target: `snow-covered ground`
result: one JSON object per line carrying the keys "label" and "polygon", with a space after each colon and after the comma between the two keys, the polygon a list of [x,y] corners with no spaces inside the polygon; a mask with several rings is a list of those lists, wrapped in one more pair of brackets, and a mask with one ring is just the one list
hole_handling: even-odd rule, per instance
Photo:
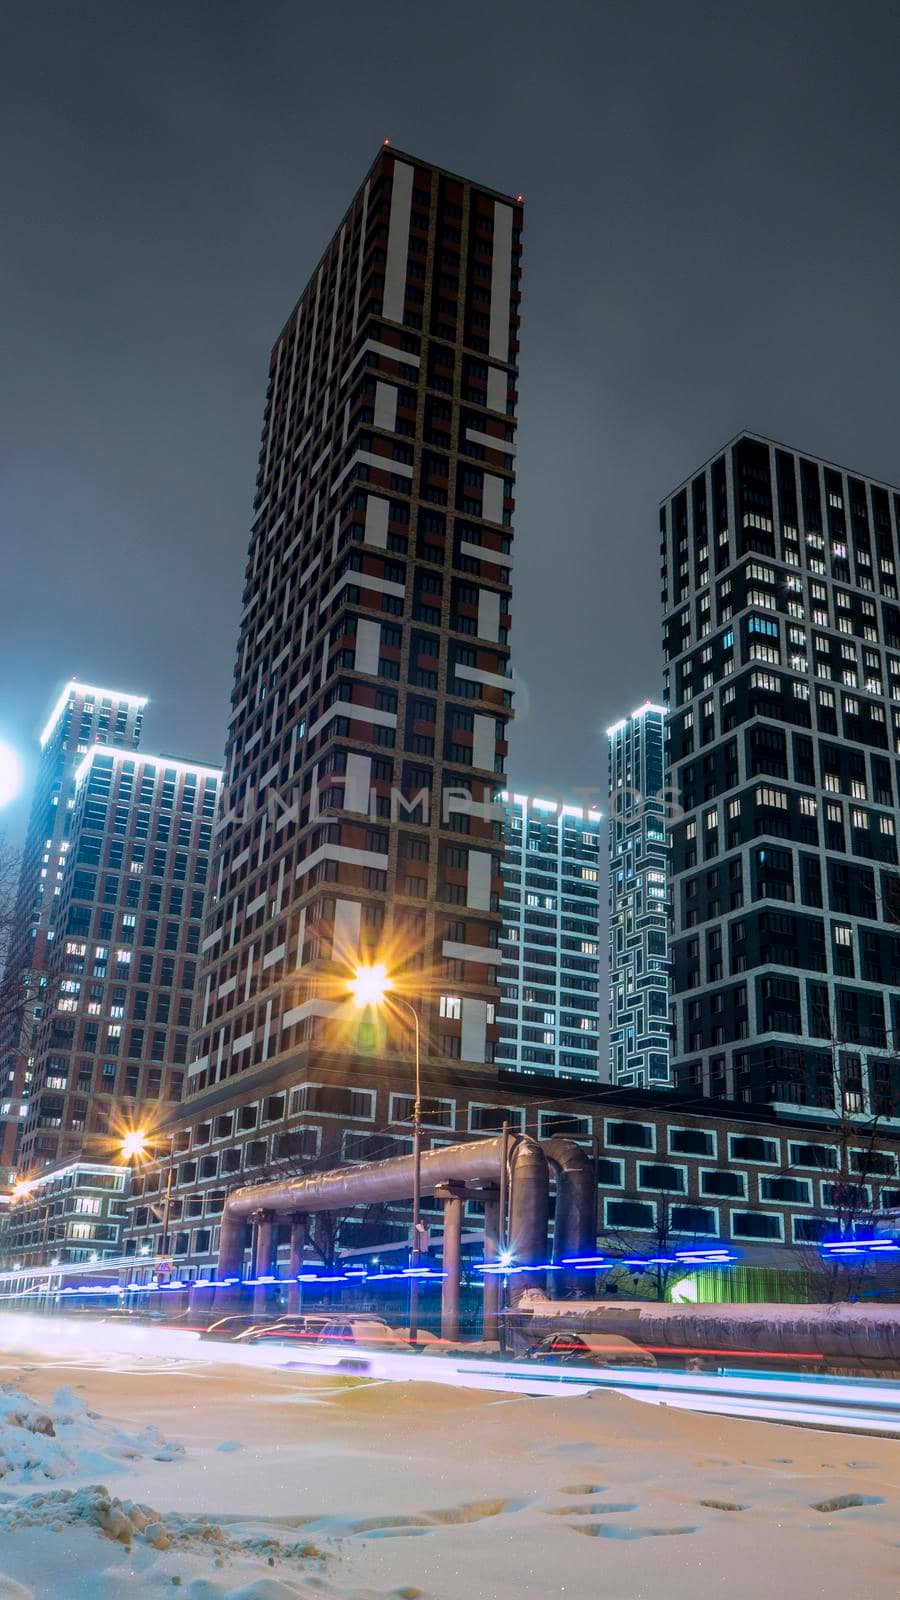
{"label": "snow-covered ground", "polygon": [[201,1600],[520,1600],[524,1596],[614,1600],[755,1600],[770,1593],[800,1600],[889,1600],[900,1584],[900,1448],[894,1441],[832,1434],[646,1407],[609,1391],[547,1400],[417,1384],[361,1382],[322,1375],[183,1361],[176,1356],[98,1354],[87,1339],[51,1358],[18,1347],[0,1360],[0,1600],[111,1600],[182,1595]]}

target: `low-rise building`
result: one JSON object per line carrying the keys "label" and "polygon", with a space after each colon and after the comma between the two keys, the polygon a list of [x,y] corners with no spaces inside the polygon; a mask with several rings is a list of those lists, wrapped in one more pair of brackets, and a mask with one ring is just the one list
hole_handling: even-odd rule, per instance
{"label": "low-rise building", "polygon": [[[900,1121],[860,1122],[858,1135],[825,1117],[709,1101],[671,1091],[628,1091],[565,1080],[537,1082],[503,1070],[487,1082],[483,1072],[450,1063],[439,1075],[426,1068],[422,1083],[423,1149],[493,1135],[506,1126],[541,1141],[562,1133],[581,1143],[596,1163],[598,1240],[652,1255],[661,1245],[723,1243],[746,1263],[796,1270],[846,1221],[848,1192],[855,1189],[860,1220],[900,1207]],[[374,1060],[350,1087],[337,1058],[300,1081],[290,1067],[260,1074],[252,1097],[245,1082],[220,1085],[206,1118],[198,1123],[186,1106],[158,1136],[159,1163],[135,1172],[122,1248],[150,1274],[162,1243],[163,1195],[170,1158],[174,1169],[166,1254],[182,1279],[212,1273],[217,1259],[219,1219],[229,1190],[287,1173],[298,1176],[345,1162],[360,1162],[409,1153],[412,1148],[413,1074]],[[348,1213],[342,1228],[343,1249],[371,1240],[371,1219]],[[386,1246],[409,1237],[402,1207],[378,1220]],[[423,1212],[437,1229],[441,1209],[426,1199]],[[470,1224],[477,1231],[479,1206],[468,1201]],[[287,1230],[282,1240],[282,1270],[287,1269]]]}
{"label": "low-rise building", "polygon": [[5,1280],[36,1267],[62,1267],[76,1263],[113,1262],[120,1254],[121,1231],[125,1217],[123,1205],[129,1179],[128,1169],[120,1164],[77,1158],[46,1168],[30,1181],[23,1180],[0,1196],[0,1292],[6,1287]]}

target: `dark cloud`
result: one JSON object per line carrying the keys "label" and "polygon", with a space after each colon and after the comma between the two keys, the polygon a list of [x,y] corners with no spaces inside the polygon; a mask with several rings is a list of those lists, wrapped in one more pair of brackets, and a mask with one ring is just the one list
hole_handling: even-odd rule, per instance
{"label": "dark cloud", "polygon": [[896,480],[898,181],[897,10],[892,4],[756,3],[750,6],[457,0],[454,6],[260,3],[35,3],[6,13],[0,80],[2,209],[0,354],[3,536],[0,735],[25,743],[59,680],[73,672],[151,694],[147,744],[212,759],[221,755],[268,349],[382,138],[474,177],[527,195],[527,217],[514,642],[531,703],[511,746],[517,785],[561,788],[603,781],[603,728],[659,688],[657,499],[742,425]]}

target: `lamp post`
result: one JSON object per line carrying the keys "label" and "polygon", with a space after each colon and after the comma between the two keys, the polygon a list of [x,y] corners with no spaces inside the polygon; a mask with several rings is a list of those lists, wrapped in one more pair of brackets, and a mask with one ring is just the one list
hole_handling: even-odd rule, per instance
{"label": "lamp post", "polygon": [[418,1274],[422,1228],[421,1217],[421,1133],[420,1020],[416,1008],[396,992],[383,964],[358,968],[349,986],[356,1005],[361,1008],[380,1006],[390,992],[394,1001],[412,1017],[415,1046],[415,1089],[413,1115],[413,1168],[412,1235],[410,1258],[409,1313],[409,1343],[416,1345],[418,1338],[419,1283]]}
{"label": "lamp post", "polygon": [[[164,1201],[160,1254],[164,1259],[168,1253],[169,1228],[174,1166],[174,1131],[168,1135],[169,1155]],[[123,1160],[130,1164],[136,1163],[148,1153],[151,1137],[145,1131],[139,1130],[131,1130],[125,1134],[121,1142],[120,1150]]]}

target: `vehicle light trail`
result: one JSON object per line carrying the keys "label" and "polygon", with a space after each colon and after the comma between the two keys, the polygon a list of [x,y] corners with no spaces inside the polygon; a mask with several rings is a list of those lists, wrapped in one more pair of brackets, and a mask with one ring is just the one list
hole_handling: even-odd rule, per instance
{"label": "vehicle light trail", "polygon": [[568,1397],[609,1389],[644,1402],[760,1420],[796,1423],[834,1429],[900,1435],[900,1382],[809,1375],[727,1371],[701,1373],[619,1366],[554,1365],[550,1363],[462,1356],[457,1351],[434,1355],[395,1347],[387,1333],[382,1347],[345,1342],[278,1347],[271,1343],[238,1345],[201,1340],[197,1331],[150,1323],[105,1323],[90,1317],[39,1317],[0,1313],[0,1353],[46,1356],[64,1366],[91,1366],[114,1357],[139,1364],[162,1359],[187,1366],[225,1365],[329,1373],[351,1372],[385,1381],[421,1382],[526,1395]]}

